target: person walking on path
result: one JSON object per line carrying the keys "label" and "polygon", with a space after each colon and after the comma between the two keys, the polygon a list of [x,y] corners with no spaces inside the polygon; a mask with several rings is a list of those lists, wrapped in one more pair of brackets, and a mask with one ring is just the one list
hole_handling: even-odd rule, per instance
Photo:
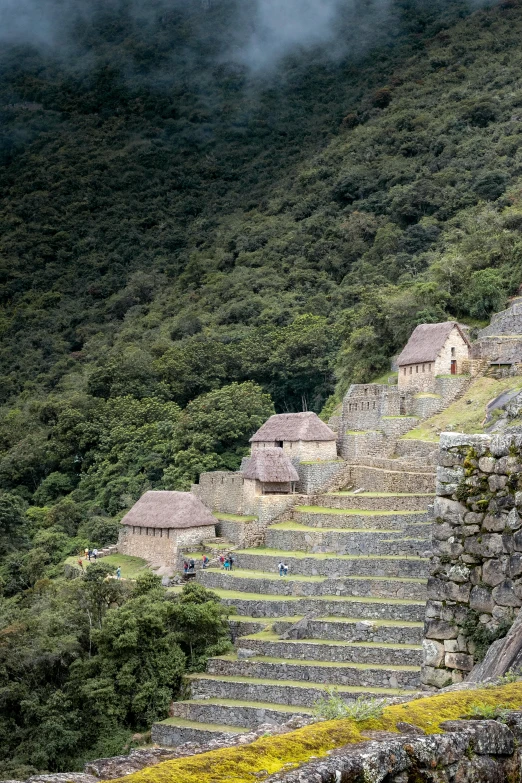
{"label": "person walking on path", "polygon": [[116,576],[117,580],[120,580],[121,578],[121,568],[122,567],[118,566],[116,572]]}
{"label": "person walking on path", "polygon": [[223,555],[222,554],[219,558],[219,561],[222,569],[223,568],[225,567],[225,559]]}
{"label": "person walking on path", "polygon": [[89,559],[89,549],[87,546],[84,551],[84,557],[86,560]]}
{"label": "person walking on path", "polygon": [[89,562],[90,562],[93,555],[93,553],[91,549],[89,549],[88,552],[88,558]]}
{"label": "person walking on path", "polygon": [[203,553],[202,560],[202,568],[204,569],[208,568],[210,562],[208,557],[204,554]]}
{"label": "person walking on path", "polygon": [[230,569],[230,562],[227,556],[224,561],[224,565],[225,573],[229,573]]}
{"label": "person walking on path", "polygon": [[189,568],[189,564],[187,560],[186,559],[183,563],[183,567],[184,575],[187,575]]}
{"label": "person walking on path", "polygon": [[230,571],[232,571],[233,567],[235,561],[231,553],[228,553],[227,558],[229,562],[230,566]]}
{"label": "person walking on path", "polygon": [[94,560],[97,561],[98,553],[98,549],[96,548],[94,548],[92,552],[93,556],[94,556]]}

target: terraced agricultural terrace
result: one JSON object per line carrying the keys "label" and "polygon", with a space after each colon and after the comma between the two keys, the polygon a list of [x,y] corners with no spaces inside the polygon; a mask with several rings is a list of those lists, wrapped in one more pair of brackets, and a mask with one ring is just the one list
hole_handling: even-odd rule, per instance
{"label": "terraced agricultural terrace", "polygon": [[[198,580],[219,595],[235,611],[230,620],[235,640],[235,653],[210,659],[205,673],[190,676],[190,698],[172,704],[172,716],[152,729],[164,742],[167,726],[173,743],[208,738],[212,733],[235,732],[269,722],[281,724],[297,714],[310,714],[327,687],[335,686],[341,699],[350,700],[362,695],[385,697],[403,694],[420,687],[421,650],[431,535],[428,507],[434,496],[434,468],[427,466],[419,443],[419,458],[416,464],[413,443],[407,457],[391,460],[394,469],[357,465],[357,485],[310,497],[305,505],[295,506],[284,520],[268,526],[264,547],[236,549],[234,570],[229,574],[216,567],[198,571]],[[277,568],[281,560],[288,565],[288,575],[280,578]]]}

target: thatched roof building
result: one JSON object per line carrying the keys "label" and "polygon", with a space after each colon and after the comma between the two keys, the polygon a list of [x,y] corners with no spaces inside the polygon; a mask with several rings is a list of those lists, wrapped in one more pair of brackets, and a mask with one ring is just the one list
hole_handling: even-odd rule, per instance
{"label": "thatched roof building", "polygon": [[313,412],[279,414],[271,416],[250,439],[250,443],[261,442],[308,442],[335,441],[338,436]]}
{"label": "thatched roof building", "polygon": [[261,451],[256,451],[249,460],[245,470],[242,471],[243,478],[273,484],[282,483],[299,482],[299,476],[291,461],[281,448],[268,448]]}
{"label": "thatched roof building", "polygon": [[421,324],[416,327],[406,345],[396,361],[399,366],[410,365],[429,362],[435,362],[445,345],[454,329],[456,329],[469,348],[471,346],[465,333],[457,322],[452,321],[432,324]]}
{"label": "thatched roof building", "polygon": [[188,492],[168,491],[147,491],[142,496],[122,519],[122,524],[134,527],[181,530],[196,527],[215,526],[216,520],[207,507],[194,495]]}

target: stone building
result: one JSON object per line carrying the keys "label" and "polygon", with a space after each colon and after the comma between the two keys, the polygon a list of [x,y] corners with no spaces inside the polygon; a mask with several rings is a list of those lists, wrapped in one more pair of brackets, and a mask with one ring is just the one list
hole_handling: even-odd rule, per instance
{"label": "stone building", "polygon": [[479,331],[476,341],[473,345],[473,358],[479,365],[477,370],[486,369],[488,365],[502,374],[511,373],[519,374],[522,364],[522,297],[519,296],[511,300],[509,307],[505,310],[493,315],[489,326]]}
{"label": "stone building", "polygon": [[209,510],[194,494],[174,491],[147,491],[121,520],[122,528],[119,536],[118,551],[123,554],[141,557],[158,566],[175,566],[178,548],[191,546],[204,540],[215,537],[216,520]]}
{"label": "stone building", "polygon": [[255,450],[244,467],[241,471],[244,480],[243,485],[245,495],[287,494],[295,492],[295,487],[300,477],[291,461],[281,448],[265,448]]}
{"label": "stone building", "polygon": [[252,454],[261,449],[278,447],[293,460],[304,461],[324,461],[337,459],[336,434],[313,412],[279,414],[271,416],[250,439]]}
{"label": "stone building", "polygon": [[435,384],[435,377],[441,375],[458,375],[463,373],[463,364],[469,360],[471,347],[467,336],[457,322],[445,322],[434,324],[421,324],[416,327],[407,344],[397,359],[398,369],[398,388],[414,388],[418,391],[427,392],[433,392]]}

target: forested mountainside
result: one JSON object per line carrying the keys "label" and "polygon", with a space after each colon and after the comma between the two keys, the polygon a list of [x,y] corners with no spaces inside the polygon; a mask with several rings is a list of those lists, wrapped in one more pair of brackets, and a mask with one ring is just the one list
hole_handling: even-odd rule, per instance
{"label": "forested mountainside", "polygon": [[[521,284],[522,5],[513,0],[478,10],[458,1],[396,0],[388,4],[348,3],[337,24],[335,41],[290,50],[287,55],[258,65],[242,55],[240,30],[252,23],[250,3],[228,0],[199,3],[148,2],[146,15],[132,0],[90,3],[90,14],[67,18],[53,43],[14,38],[0,47],[1,370],[0,467],[1,687],[0,738],[6,778],[37,769],[72,769],[87,757],[120,748],[129,733],[163,714],[185,666],[202,666],[205,647],[189,665],[184,639],[169,637],[173,613],[187,611],[183,623],[203,627],[198,607],[209,600],[205,594],[187,597],[188,609],[167,608],[154,581],[106,598],[103,568],[75,589],[61,581],[64,559],[86,546],[114,542],[121,514],[148,488],[187,489],[202,470],[238,467],[250,434],[275,410],[331,410],[349,382],[377,378],[417,323],[456,317],[478,326]],[[205,619],[216,646],[223,643],[220,610]],[[101,618],[92,633],[92,617],[108,599],[121,608]],[[177,664],[160,656],[174,640],[179,645]],[[138,681],[143,666],[160,674]],[[122,642],[131,617],[134,635]]]}

